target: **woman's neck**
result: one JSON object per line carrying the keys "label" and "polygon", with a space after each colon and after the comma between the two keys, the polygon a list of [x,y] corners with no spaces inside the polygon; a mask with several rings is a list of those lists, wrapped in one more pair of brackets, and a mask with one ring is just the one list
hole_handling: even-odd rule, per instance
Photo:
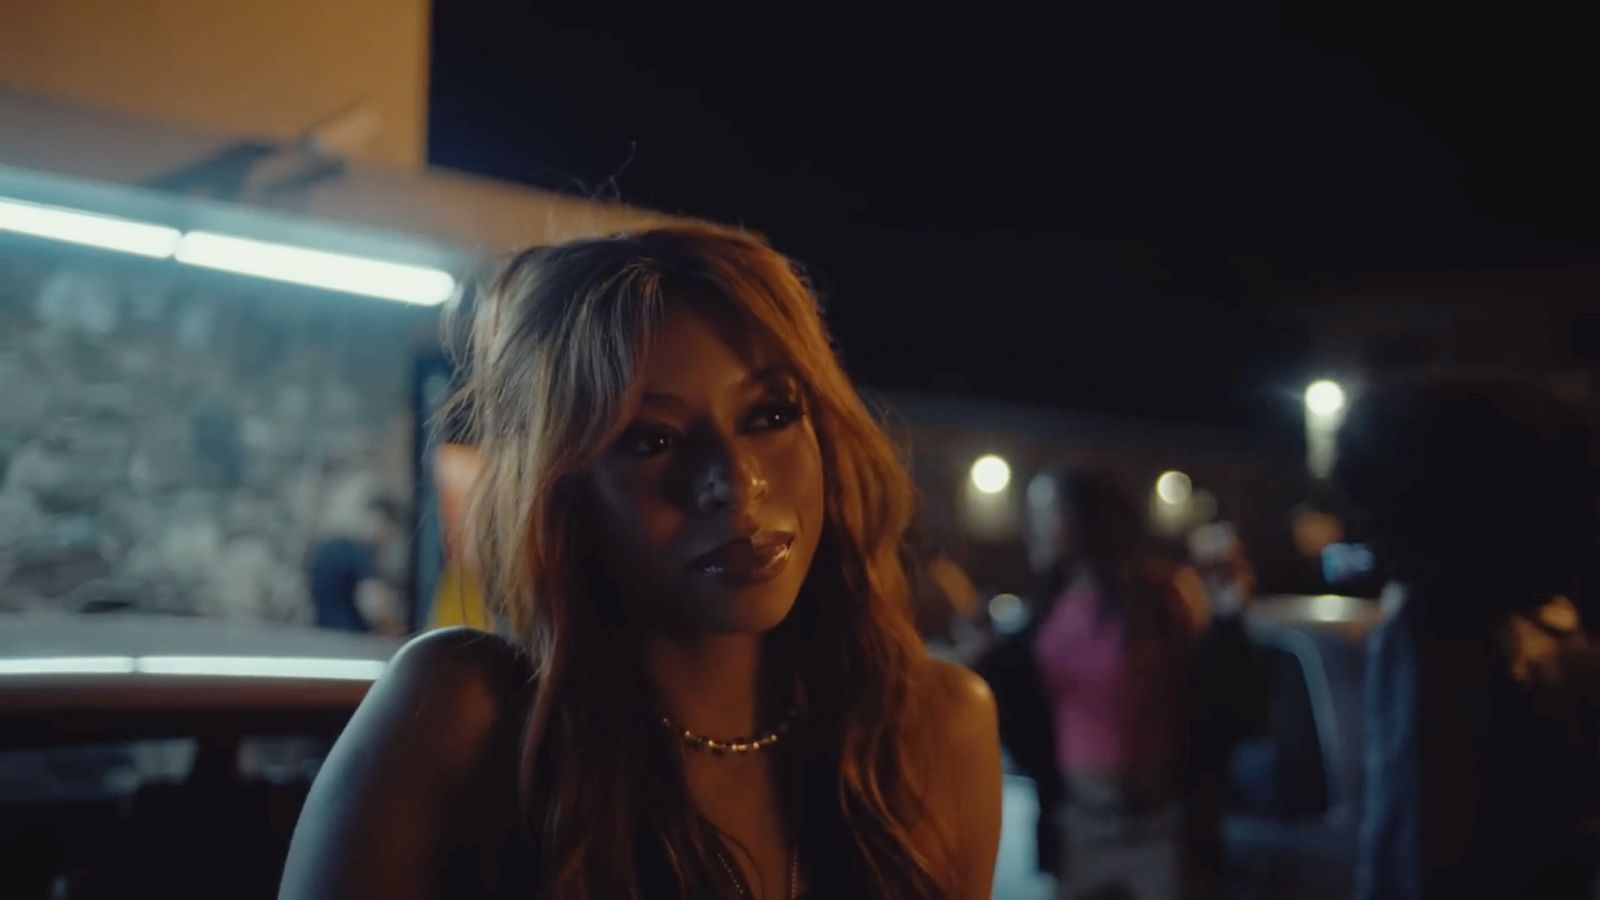
{"label": "woman's neck", "polygon": [[760,686],[763,640],[759,635],[708,634],[689,637],[649,637],[645,643],[645,672],[665,712],[676,724],[712,738],[723,739],[754,734],[767,724],[762,718]]}

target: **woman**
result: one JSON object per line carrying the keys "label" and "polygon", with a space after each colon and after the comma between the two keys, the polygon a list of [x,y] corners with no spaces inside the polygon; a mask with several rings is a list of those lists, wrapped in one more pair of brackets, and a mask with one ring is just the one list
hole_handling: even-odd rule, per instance
{"label": "woman", "polygon": [[1119,896],[1169,898],[1178,895],[1181,857],[1179,750],[1183,728],[1180,694],[1187,651],[1203,608],[1203,598],[1180,591],[1179,569],[1145,558],[1138,551],[1142,525],[1133,504],[1113,478],[1103,473],[1062,470],[1040,474],[1027,489],[1027,539],[1030,565],[1043,583],[1044,608],[1032,642],[1042,687],[1053,712],[1055,748],[1067,795],[1060,883],[1062,897]]}
{"label": "woman", "polygon": [[814,298],[788,261],[748,234],[709,226],[686,225],[523,252],[496,281],[473,325],[467,404],[483,466],[466,524],[485,595],[506,627],[506,638],[458,629],[434,632],[409,644],[362,705],[313,786],[291,849],[283,897],[986,897],[998,840],[1000,771],[992,699],[975,675],[926,657],[915,636],[898,551],[913,493],[890,445],[851,387],[831,349]]}

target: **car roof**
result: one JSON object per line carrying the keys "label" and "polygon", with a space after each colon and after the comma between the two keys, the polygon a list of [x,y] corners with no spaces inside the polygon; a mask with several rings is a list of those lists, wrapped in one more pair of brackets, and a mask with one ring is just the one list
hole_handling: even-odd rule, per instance
{"label": "car roof", "polygon": [[400,639],[282,624],[198,617],[128,613],[72,614],[46,612],[0,613],[0,660],[52,657],[199,655],[276,656],[386,660],[404,643]]}
{"label": "car roof", "polygon": [[261,623],[117,613],[77,615],[26,613],[0,615],[0,746],[32,746],[87,741],[189,735],[227,736],[256,733],[337,733],[403,642],[397,639]]}
{"label": "car roof", "polygon": [[1342,595],[1326,594],[1322,595],[1271,595],[1258,598],[1249,605],[1246,616],[1251,625],[1278,627],[1310,631],[1336,631],[1355,641],[1360,641],[1366,633],[1383,621],[1387,615],[1377,601]]}

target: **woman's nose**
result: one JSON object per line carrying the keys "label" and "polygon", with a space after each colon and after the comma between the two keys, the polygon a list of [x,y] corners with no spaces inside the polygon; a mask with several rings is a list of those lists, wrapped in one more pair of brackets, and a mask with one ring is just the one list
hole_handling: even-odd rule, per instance
{"label": "woman's nose", "polygon": [[695,491],[696,506],[701,513],[743,509],[763,499],[767,494],[769,486],[755,461],[736,451],[717,455],[709,460],[696,480]]}

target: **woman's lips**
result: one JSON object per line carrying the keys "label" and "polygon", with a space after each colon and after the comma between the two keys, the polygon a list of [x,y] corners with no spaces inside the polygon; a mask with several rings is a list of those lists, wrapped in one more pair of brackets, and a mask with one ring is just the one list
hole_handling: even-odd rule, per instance
{"label": "woman's lips", "polygon": [[778,576],[784,569],[790,557],[795,535],[788,532],[769,531],[758,533],[749,538],[728,541],[693,559],[688,565],[691,569],[731,587],[742,587],[766,582]]}

